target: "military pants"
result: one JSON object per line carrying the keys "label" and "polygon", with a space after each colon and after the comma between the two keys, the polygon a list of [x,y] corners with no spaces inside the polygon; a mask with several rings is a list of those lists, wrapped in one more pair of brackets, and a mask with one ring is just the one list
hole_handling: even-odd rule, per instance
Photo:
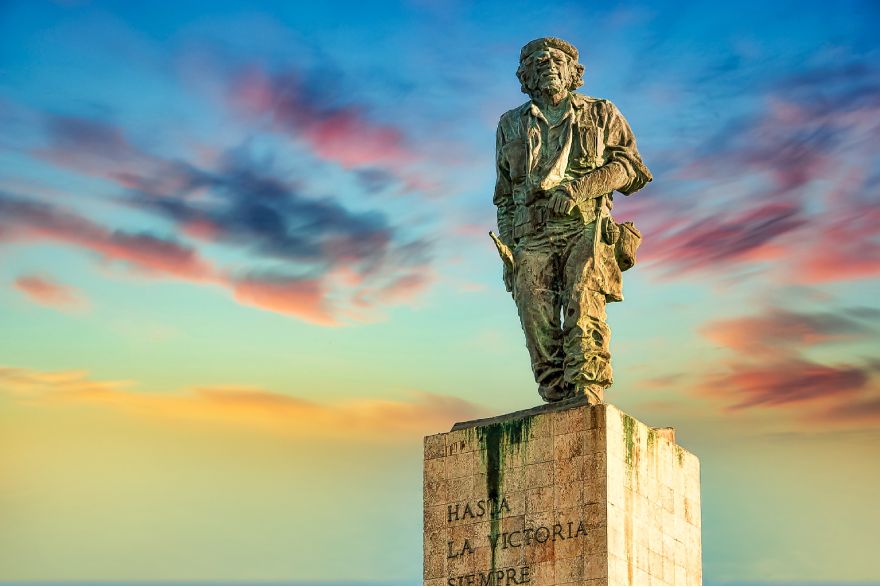
{"label": "military pants", "polygon": [[610,332],[606,322],[605,294],[589,289],[593,260],[595,222],[584,225],[581,221],[566,218],[548,222],[537,232],[520,238],[513,251],[514,261],[513,292],[540,395],[547,401],[555,401],[584,393],[584,389],[592,389],[601,401],[602,390],[612,383],[609,346]]}

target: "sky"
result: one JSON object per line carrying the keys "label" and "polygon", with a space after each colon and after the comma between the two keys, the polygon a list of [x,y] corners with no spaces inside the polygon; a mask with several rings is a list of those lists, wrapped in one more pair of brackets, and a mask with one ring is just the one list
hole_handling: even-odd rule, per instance
{"label": "sky", "polygon": [[515,76],[520,46],[539,36],[561,36],[578,47],[586,70],[583,93],[612,100],[627,117],[655,181],[639,193],[614,201],[617,221],[633,220],[644,236],[638,265],[624,275],[624,302],[608,306],[616,381],[605,399],[652,426],[675,426],[679,443],[701,458],[704,583],[878,583],[880,416],[880,49],[877,2],[598,3],[409,1],[400,3],[90,2],[6,2],[0,5],[0,538],[0,582],[420,583],[422,436],[448,430],[454,422],[527,408],[539,403],[513,301],[502,287],[500,262],[486,233],[494,227],[494,131],[501,113],[526,101]]}

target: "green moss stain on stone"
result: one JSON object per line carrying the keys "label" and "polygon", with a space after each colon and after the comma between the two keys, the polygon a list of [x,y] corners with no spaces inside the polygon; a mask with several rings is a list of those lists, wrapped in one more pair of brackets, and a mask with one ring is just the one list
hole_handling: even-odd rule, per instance
{"label": "green moss stain on stone", "polygon": [[500,424],[493,424],[484,428],[480,428],[478,432],[480,438],[481,454],[486,465],[487,485],[487,495],[489,499],[497,499],[500,494],[500,489],[503,473],[504,447],[503,448],[504,430]]}
{"label": "green moss stain on stone", "polygon": [[634,461],[635,451],[635,428],[636,424],[633,418],[623,413],[623,420],[624,440],[626,448],[626,455],[625,460],[628,467],[632,469]]}
{"label": "green moss stain on stone", "polygon": [[684,456],[684,452],[682,448],[676,444],[675,448],[678,462],[679,466],[683,466]]}
{"label": "green moss stain on stone", "polygon": [[501,510],[499,506],[503,497],[501,493],[505,463],[514,451],[525,457],[524,443],[528,441],[532,420],[531,415],[524,418],[490,424],[475,429],[480,443],[481,457],[486,468],[486,483],[487,497],[495,506],[490,506],[490,535],[489,539],[491,559],[490,577],[494,577],[496,569],[496,547],[501,534],[500,529]]}
{"label": "green moss stain on stone", "polygon": [[655,430],[651,428],[648,432],[647,443],[649,451],[654,445],[656,440],[656,432]]}

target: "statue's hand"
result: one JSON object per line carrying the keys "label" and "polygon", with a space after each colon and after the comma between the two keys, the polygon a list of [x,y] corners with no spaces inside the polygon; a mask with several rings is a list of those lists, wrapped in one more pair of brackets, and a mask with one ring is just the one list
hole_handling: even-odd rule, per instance
{"label": "statue's hand", "polygon": [[576,208],[577,204],[574,198],[563,188],[556,188],[551,194],[548,202],[547,207],[555,213],[559,215],[568,216]]}

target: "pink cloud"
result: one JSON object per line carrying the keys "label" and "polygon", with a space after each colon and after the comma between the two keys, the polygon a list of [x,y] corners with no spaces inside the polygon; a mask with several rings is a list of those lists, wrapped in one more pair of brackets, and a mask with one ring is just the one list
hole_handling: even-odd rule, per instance
{"label": "pink cloud", "polygon": [[685,377],[685,373],[675,373],[671,374],[663,375],[648,378],[641,380],[638,385],[640,389],[659,390],[667,390],[674,386],[679,385]]}
{"label": "pink cloud", "polygon": [[725,347],[734,354],[734,358],[710,367],[702,373],[691,390],[698,395],[723,402],[724,410],[735,411],[769,407],[785,408],[798,418],[809,421],[817,418],[817,414],[824,414],[840,423],[857,423],[848,405],[871,402],[876,386],[874,377],[880,366],[876,361],[864,360],[857,363],[824,363],[803,356],[802,351],[820,345],[853,341],[870,338],[876,334],[874,326],[880,317],[880,311],[867,307],[801,312],[773,307],[767,307],[758,314],[714,321],[701,328],[700,332],[710,340]]}
{"label": "pink cloud", "polygon": [[298,73],[271,74],[255,66],[232,79],[230,101],[234,108],[250,117],[268,119],[276,130],[307,146],[317,158],[334,163],[348,170],[376,170],[399,180],[401,191],[419,191],[430,194],[442,193],[440,179],[427,177],[418,168],[424,157],[409,141],[400,127],[371,118],[365,106],[354,103],[339,103],[337,97],[323,88],[314,88],[304,82]]}
{"label": "pink cloud", "polygon": [[322,158],[339,162],[345,168],[382,164],[387,165],[395,165],[412,161],[412,153],[403,147],[403,138],[400,132],[390,127],[374,126],[355,111],[348,110],[333,114],[325,120],[315,122],[306,126],[303,130],[306,137],[312,144],[317,155]]}
{"label": "pink cloud", "polygon": [[880,388],[874,387],[872,395],[847,401],[837,403],[816,411],[810,418],[815,422],[821,424],[826,424],[830,422],[841,424],[852,425],[864,424],[874,427],[880,423]]}
{"label": "pink cloud", "polygon": [[880,128],[880,93],[871,81],[876,78],[876,68],[855,64],[830,71],[814,70],[782,81],[764,97],[764,108],[729,125],[698,148],[687,164],[671,168],[638,202],[626,203],[626,211],[634,212],[644,234],[643,257],[663,279],[688,278],[696,274],[728,277],[737,269],[769,271],[778,283],[813,284],[870,278],[880,275],[880,240],[876,228],[880,215],[876,202],[877,185],[876,160],[880,153],[875,139]]}
{"label": "pink cloud", "polygon": [[176,241],[165,239],[146,233],[133,233],[109,230],[80,215],[44,204],[8,197],[0,196],[1,223],[9,227],[7,239],[56,241],[74,245],[91,251],[108,261],[121,261],[145,273],[155,276],[171,276],[196,281],[208,280],[213,276],[213,270],[209,262],[201,258],[194,249]]}
{"label": "pink cloud", "polygon": [[396,166],[413,161],[412,151],[407,148],[402,134],[396,127],[371,121],[362,109],[355,106],[328,107],[318,103],[321,98],[310,95],[296,75],[290,74],[282,76],[272,76],[261,70],[253,68],[235,80],[233,88],[233,101],[247,112],[257,115],[268,115],[278,127],[307,142],[318,157],[335,162],[346,168],[369,166]]}
{"label": "pink cloud", "polygon": [[190,221],[182,222],[180,226],[183,233],[191,237],[204,241],[213,242],[222,234],[222,228],[210,221],[205,219],[195,219]]}
{"label": "pink cloud", "polygon": [[195,193],[211,183],[211,176],[184,162],[156,156],[134,145],[118,127],[103,121],[78,117],[46,116],[47,145],[32,151],[33,155],[59,166],[84,174],[108,180],[123,188],[146,191],[155,195],[165,196]]}
{"label": "pink cloud", "polygon": [[208,280],[213,274],[213,269],[208,261],[200,257],[197,251],[182,244],[146,234],[129,234],[114,232],[106,238],[88,239],[81,242],[71,238],[70,242],[84,246],[109,259],[125,261],[135,266],[158,275],[170,275],[194,281]]}
{"label": "pink cloud", "polygon": [[233,280],[231,286],[235,299],[244,305],[250,305],[280,313],[295,316],[308,322],[323,326],[336,326],[340,324],[333,316],[321,282],[313,279],[251,278],[240,280]]}
{"label": "pink cloud", "polygon": [[15,280],[14,286],[30,300],[39,304],[66,310],[80,308],[88,303],[75,288],[55,282],[49,278],[35,275],[22,275]]}
{"label": "pink cloud", "polygon": [[639,250],[639,260],[650,261],[666,275],[679,275],[720,269],[724,267],[761,258],[774,258],[783,251],[774,240],[803,226],[807,222],[799,206],[795,202],[776,201],[750,206],[726,215],[718,214],[695,217],[682,214],[676,222],[667,224],[656,218],[651,220],[650,225],[656,228],[656,232],[645,231],[644,247]]}
{"label": "pink cloud", "polygon": [[741,354],[747,355],[764,354],[788,354],[802,347],[807,347],[825,343],[855,340],[871,335],[872,331],[863,320],[848,316],[846,312],[797,312],[769,306],[761,314],[714,321],[707,324],[701,329],[701,333],[713,341]]}
{"label": "pink cloud", "polygon": [[108,261],[122,261],[146,273],[156,276],[172,276],[194,281],[207,280],[214,274],[209,262],[201,258],[195,250],[182,244],[147,234],[132,234],[119,231],[110,232],[94,225],[95,230],[80,231],[63,226],[45,227],[32,231],[31,236],[44,240],[55,240],[79,246],[93,251]]}
{"label": "pink cloud", "polygon": [[403,274],[395,278],[389,283],[378,290],[377,294],[377,298],[386,303],[412,302],[425,291],[432,279],[431,276],[423,272]]}
{"label": "pink cloud", "polygon": [[880,234],[877,229],[880,219],[880,211],[876,203],[860,205],[854,202],[847,202],[835,214],[835,219],[827,221],[806,246],[796,252],[796,261],[790,273],[791,282],[811,284],[870,278],[880,276]]}
{"label": "pink cloud", "polygon": [[737,362],[728,365],[727,373],[709,376],[695,389],[699,394],[724,399],[729,410],[733,411],[760,406],[777,406],[832,399],[846,401],[842,396],[854,396],[866,389],[869,380],[867,372],[862,368],[849,365],[828,366],[801,359],[788,359],[765,364]]}

